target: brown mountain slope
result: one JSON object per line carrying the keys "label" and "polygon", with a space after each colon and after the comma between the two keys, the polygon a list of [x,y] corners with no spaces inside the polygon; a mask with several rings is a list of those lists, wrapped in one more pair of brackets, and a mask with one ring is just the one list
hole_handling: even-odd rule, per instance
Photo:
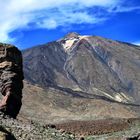
{"label": "brown mountain slope", "polygon": [[38,86],[32,85],[26,82],[24,83],[23,100],[23,104],[19,117],[23,117],[30,120],[35,120],[39,121],[43,123],[50,123],[67,121],[72,120],[90,120],[108,118],[128,118],[137,117],[140,115],[134,110],[139,110],[139,107],[135,106],[127,105],[114,102],[110,102],[105,100],[106,99],[88,99],[81,97],[71,95],[66,92],[52,88],[50,88],[47,90],[45,90]]}

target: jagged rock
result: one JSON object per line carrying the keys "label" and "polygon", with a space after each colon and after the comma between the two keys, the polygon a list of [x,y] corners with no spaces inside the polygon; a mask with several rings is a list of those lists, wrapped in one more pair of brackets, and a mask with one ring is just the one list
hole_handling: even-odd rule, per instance
{"label": "jagged rock", "polygon": [[20,109],[22,102],[21,104],[22,92],[23,84],[22,79],[23,81],[22,61],[22,57],[21,53],[15,46],[7,44],[4,44],[0,43],[0,91],[3,96],[3,98],[1,102],[0,103],[0,110],[4,112],[5,114],[9,115],[15,119]]}

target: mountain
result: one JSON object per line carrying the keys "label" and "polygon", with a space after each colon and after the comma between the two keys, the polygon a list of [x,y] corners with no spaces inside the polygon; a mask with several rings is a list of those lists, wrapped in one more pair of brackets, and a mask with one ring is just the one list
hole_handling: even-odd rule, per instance
{"label": "mountain", "polygon": [[[18,139],[26,139],[30,138],[37,139],[80,139],[131,139],[139,137],[140,125],[140,103],[139,105],[140,97],[140,47],[127,43],[111,40],[96,36],[82,36],[76,33],[70,33],[57,41],[56,41],[34,47],[23,51],[23,61],[24,75],[25,77],[22,102],[23,104],[18,117],[19,122],[10,120],[1,119],[2,129],[1,131],[11,135]],[[10,133],[6,131],[10,124]]]}
{"label": "mountain", "polygon": [[56,41],[34,47],[23,51],[23,63],[25,76],[25,80],[34,85],[38,85],[46,90],[51,88],[68,93],[70,95],[80,97],[87,99],[99,98],[111,101],[115,101],[123,103],[134,104],[140,104],[140,55],[140,47],[132,44],[116,41],[111,40],[97,36],[90,36],[86,35],[82,36],[77,33],[72,32],[68,34],[64,37]]}
{"label": "mountain", "polygon": [[25,76],[22,102],[23,104],[17,119],[13,119],[1,112],[0,113],[0,139],[7,140],[24,140],[22,139],[44,140],[48,139],[55,140],[83,140],[95,139],[110,140],[121,140],[140,139],[140,117],[139,92],[140,76],[139,72],[140,68],[140,47],[131,44],[110,40],[95,36],[82,36],[76,33],[71,33],[62,38],[53,42],[28,49],[23,51],[23,63]]}

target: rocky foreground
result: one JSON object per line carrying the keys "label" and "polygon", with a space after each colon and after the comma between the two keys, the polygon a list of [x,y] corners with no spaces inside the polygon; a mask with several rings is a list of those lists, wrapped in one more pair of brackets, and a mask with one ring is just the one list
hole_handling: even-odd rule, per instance
{"label": "rocky foreground", "polygon": [[74,139],[74,135],[62,134],[58,131],[50,128],[31,121],[25,122],[13,119],[8,117],[9,116],[4,116],[4,114],[0,113],[0,140],[56,140],[54,139],[59,140],[63,139],[68,140],[72,140]]}
{"label": "rocky foreground", "polygon": [[93,121],[75,121],[65,123],[57,124],[50,124],[46,125],[46,124],[42,125],[33,121],[17,120],[10,118],[2,113],[0,113],[0,140],[92,140],[97,139],[108,140],[112,140],[116,139],[117,140],[129,140],[134,139],[134,140],[139,138],[140,126],[140,119],[125,119],[119,120],[121,119],[115,120],[113,119]]}

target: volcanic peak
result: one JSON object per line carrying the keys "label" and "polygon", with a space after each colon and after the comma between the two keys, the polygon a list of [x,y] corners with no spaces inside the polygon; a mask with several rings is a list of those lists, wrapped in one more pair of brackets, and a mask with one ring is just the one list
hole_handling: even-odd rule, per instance
{"label": "volcanic peak", "polygon": [[84,35],[85,36],[82,36],[79,34],[75,32],[70,32],[72,33],[68,33],[65,37],[60,40],[59,41],[63,47],[65,51],[66,52],[70,52],[68,51],[72,49],[70,48],[72,48],[82,39],[86,37],[89,37]]}
{"label": "volcanic peak", "polygon": [[65,36],[66,39],[77,38],[79,38],[77,37],[81,35],[75,32],[71,32],[69,33]]}

